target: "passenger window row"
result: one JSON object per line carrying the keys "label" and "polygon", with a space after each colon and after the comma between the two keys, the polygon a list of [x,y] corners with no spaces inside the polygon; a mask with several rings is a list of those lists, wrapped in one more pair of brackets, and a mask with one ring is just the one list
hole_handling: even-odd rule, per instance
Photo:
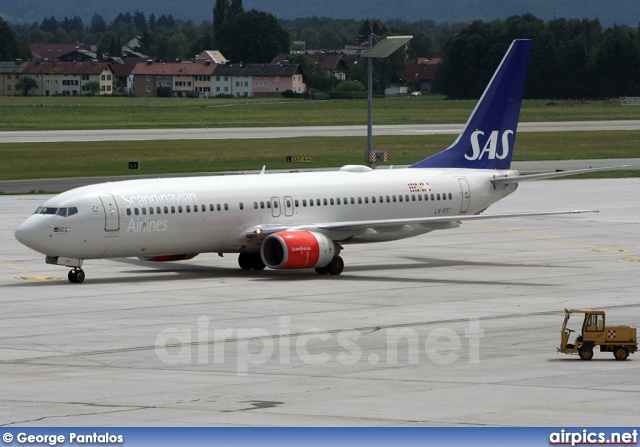
{"label": "passenger window row", "polygon": [[[302,207],[345,205],[385,203],[393,203],[431,201],[436,201],[453,200],[453,193],[434,193],[428,194],[424,194],[396,195],[355,197],[331,198],[302,200]],[[300,202],[297,198],[294,202],[296,207],[300,206]]]}
{"label": "passenger window row", "polygon": [[[417,202],[440,201],[453,200],[453,193],[426,193],[424,194],[417,194],[353,197],[314,199],[294,199],[294,207],[303,207],[364,204]],[[198,205],[158,206],[156,207],[126,208],[126,216],[173,214],[206,212],[229,210],[229,205],[225,203],[223,204]],[[253,202],[253,209],[265,209],[278,208],[278,201],[268,201]],[[48,208],[43,208],[42,214],[55,214],[55,212],[50,212]],[[240,201],[239,206],[240,211],[244,209],[244,204]],[[287,206],[291,207],[291,202],[287,199]]]}
{"label": "passenger window row", "polygon": [[[222,204],[209,204],[208,208],[205,204],[199,205],[194,205],[162,206],[164,207],[158,206],[156,207],[126,208],[126,216],[137,215],[154,215],[183,213],[196,213],[200,212],[203,213],[208,211],[212,212],[216,211],[229,210],[229,205],[226,203]],[[242,203],[241,208],[242,210]]]}

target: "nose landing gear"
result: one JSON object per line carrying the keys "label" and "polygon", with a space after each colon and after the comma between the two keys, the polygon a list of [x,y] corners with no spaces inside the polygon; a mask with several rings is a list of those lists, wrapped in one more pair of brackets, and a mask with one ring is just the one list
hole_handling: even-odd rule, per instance
{"label": "nose landing gear", "polygon": [[53,256],[46,256],[45,261],[47,264],[64,266],[71,268],[68,275],[68,280],[72,283],[80,283],[84,282],[85,278],[85,274],[81,267],[83,263],[83,259],[76,258],[72,258]]}

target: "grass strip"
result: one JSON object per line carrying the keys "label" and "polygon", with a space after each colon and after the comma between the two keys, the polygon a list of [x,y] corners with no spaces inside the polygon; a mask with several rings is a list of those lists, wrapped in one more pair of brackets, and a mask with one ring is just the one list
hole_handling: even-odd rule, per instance
{"label": "grass strip", "polygon": [[[264,165],[269,169],[298,169],[336,167],[348,164],[363,164],[367,137],[332,137],[328,138],[296,138],[249,140],[211,140],[53,143],[0,143],[0,180],[105,176],[140,174],[158,174],[258,170]],[[524,161],[621,158],[640,158],[640,131],[596,131],[588,132],[522,133],[518,134],[513,161]],[[452,135],[435,135],[431,136],[380,136],[374,138],[374,149],[388,151],[389,164],[404,165],[418,161],[444,149],[456,138]],[[312,157],[313,163],[286,163],[286,156]],[[129,171],[127,161],[140,161],[140,171]],[[638,176],[638,171],[624,171],[626,175]]]}

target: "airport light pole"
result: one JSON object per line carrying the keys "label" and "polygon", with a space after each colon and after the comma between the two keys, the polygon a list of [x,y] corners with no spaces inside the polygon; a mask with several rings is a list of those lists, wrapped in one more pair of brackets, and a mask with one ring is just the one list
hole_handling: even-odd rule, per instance
{"label": "airport light pole", "polygon": [[373,58],[383,58],[388,57],[411,40],[413,36],[388,36],[381,40],[374,46],[373,41],[374,35],[372,29],[372,25],[370,25],[371,32],[369,36],[368,45],[368,49],[361,55],[368,59],[367,65],[368,71],[368,112],[367,135],[367,149],[365,155],[365,164],[370,167],[375,167],[377,160],[377,153],[373,151],[372,134],[372,111],[373,89],[373,66],[372,62]]}

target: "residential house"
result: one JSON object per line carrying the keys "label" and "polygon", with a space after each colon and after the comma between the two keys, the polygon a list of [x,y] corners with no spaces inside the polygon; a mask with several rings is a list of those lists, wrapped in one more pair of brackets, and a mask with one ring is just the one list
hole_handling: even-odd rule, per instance
{"label": "residential house", "polygon": [[281,96],[282,92],[289,90],[295,93],[304,93],[306,90],[306,84],[302,73],[298,64],[266,64],[265,65],[255,64],[248,65],[247,75],[251,76],[253,80],[253,97],[277,97]]}
{"label": "residential house", "polygon": [[60,44],[38,43],[30,43],[29,46],[34,58],[43,61],[54,61],[67,54],[73,52],[76,48],[76,44]]}
{"label": "residential house", "polygon": [[38,86],[31,94],[45,96],[61,95],[66,96],[86,95],[92,92],[86,87],[89,82],[98,82],[100,95],[111,95],[114,91],[113,87],[114,79],[112,70],[107,63],[94,61],[90,62],[60,62],[50,61],[42,62],[38,61],[28,63],[23,72],[23,76],[28,76],[36,80]]}
{"label": "residential house", "polygon": [[108,62],[109,65],[113,73],[115,79],[114,86],[115,92],[121,94],[133,94],[134,90],[134,77],[132,72],[136,64],[126,63],[122,63]]}
{"label": "residential house", "polygon": [[224,95],[228,95],[236,97],[248,97],[252,96],[252,77],[247,73],[245,65],[238,64],[234,65],[218,65],[214,72],[212,90],[212,96]]}
{"label": "residential house", "polygon": [[66,54],[59,57],[57,60],[63,62],[81,62],[92,61],[97,59],[97,53],[81,48],[76,48],[71,52]]}
{"label": "residential house", "polygon": [[[218,84],[222,82],[231,82],[230,86],[239,90],[231,89],[228,94],[235,96],[266,97],[281,97],[283,92],[288,90],[298,93],[304,93],[306,89],[306,83],[298,64],[281,63],[283,64],[257,64],[239,65],[229,71],[225,71],[224,66],[218,66],[214,75],[214,93],[218,93],[218,86],[226,87],[227,84]],[[217,81],[220,73],[221,80]],[[226,93],[223,89],[220,93]],[[228,80],[223,79],[228,76]]]}
{"label": "residential house", "polygon": [[[304,53],[295,53],[301,55],[310,60],[315,65],[319,67],[323,70],[331,74],[341,81],[346,79],[346,74],[348,70],[348,66],[342,54],[335,52],[306,52]],[[282,54],[275,57],[271,62],[271,64],[279,64],[285,62],[290,55],[288,54]]]}
{"label": "residential house", "polygon": [[211,96],[212,78],[216,65],[210,61],[191,62],[187,63],[177,62],[158,62],[148,61],[144,63],[138,63],[133,70],[134,81],[133,91],[136,96],[149,97],[158,97],[158,87],[170,88],[171,95],[181,97],[193,94],[201,96]]}
{"label": "residential house", "polygon": [[442,60],[441,58],[434,58],[430,59],[424,58],[418,58],[420,59],[408,61],[401,76],[401,80],[407,84],[412,91],[431,91],[431,85],[435,79],[438,67]]}
{"label": "residential house", "polygon": [[[121,62],[126,63],[134,63],[143,62],[149,59],[149,57],[141,52],[142,46],[142,36],[136,36],[121,47]],[[111,59],[115,59],[118,57],[115,55],[110,55]]]}
{"label": "residential house", "polygon": [[348,66],[342,55],[337,53],[318,53],[306,56],[317,66],[323,70],[330,73],[340,81],[346,80],[346,74],[348,70]]}
{"label": "residential house", "polygon": [[55,61],[74,62],[88,61],[96,59],[97,49],[97,45],[84,45],[80,43],[74,44],[60,44],[38,43],[31,43],[29,45],[34,59],[45,61]]}
{"label": "residential house", "polygon": [[24,93],[20,90],[16,89],[16,85],[19,81],[28,63],[18,59],[19,60],[4,62],[0,61],[0,96],[18,96]]}

